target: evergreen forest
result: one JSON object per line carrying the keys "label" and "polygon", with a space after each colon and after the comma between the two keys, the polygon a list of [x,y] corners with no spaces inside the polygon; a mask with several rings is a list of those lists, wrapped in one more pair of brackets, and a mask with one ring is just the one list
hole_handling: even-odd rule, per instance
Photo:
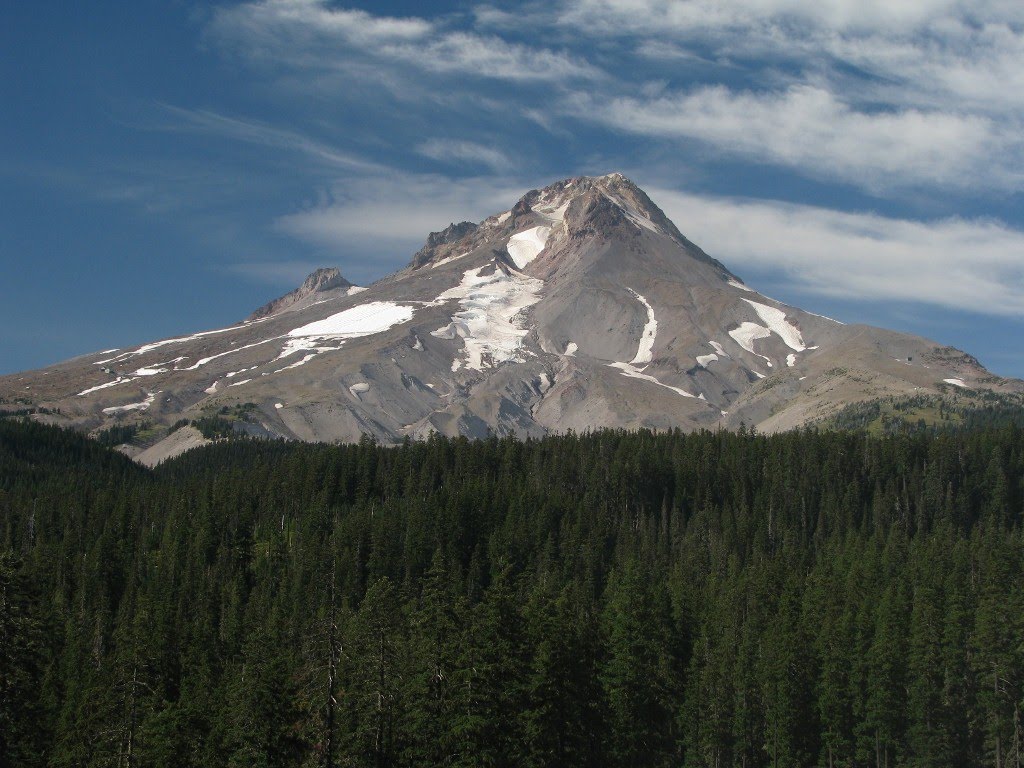
{"label": "evergreen forest", "polygon": [[1024,430],[1015,424],[954,431],[806,431],[764,436],[747,430],[697,434],[608,431],[531,440],[432,438],[391,447],[224,440],[146,470],[97,440],[26,420],[0,418],[0,767],[76,767],[609,766],[613,768],[1020,767],[1024,735]]}

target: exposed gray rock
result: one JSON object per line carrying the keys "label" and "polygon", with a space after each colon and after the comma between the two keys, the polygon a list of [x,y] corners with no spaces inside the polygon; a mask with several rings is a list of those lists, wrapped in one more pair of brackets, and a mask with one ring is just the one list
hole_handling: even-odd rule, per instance
{"label": "exposed gray rock", "polygon": [[246,320],[250,321],[263,318],[291,308],[316,294],[320,294],[337,289],[347,290],[354,285],[343,277],[336,267],[318,269],[308,276],[300,287],[278,298],[271,301],[254,311]]}
{"label": "exposed gray rock", "polygon": [[385,442],[437,433],[480,437],[489,433],[531,435],[605,427],[698,429],[752,425],[768,432],[812,423],[853,402],[893,395],[960,392],[1022,392],[1024,382],[993,377],[969,354],[916,337],[861,325],[844,325],[760,295],[684,237],[642,190],[620,175],[571,178],[526,194],[507,211],[475,224],[464,222],[432,234],[407,267],[358,293],[334,270],[317,271],[303,285],[232,328],[196,333],[102,355],[86,355],[42,371],[0,377],[0,397],[60,411],[46,418],[90,430],[117,421],[147,420],[164,424],[229,410],[255,433],[302,440],[353,441],[367,433]]}

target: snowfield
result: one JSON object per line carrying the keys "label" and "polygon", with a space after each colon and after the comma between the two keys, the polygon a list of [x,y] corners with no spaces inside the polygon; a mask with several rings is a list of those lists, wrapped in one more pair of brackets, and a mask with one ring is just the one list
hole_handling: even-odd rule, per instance
{"label": "snowfield", "polygon": [[744,322],[739,327],[728,332],[731,337],[745,350],[750,353],[765,360],[768,367],[773,367],[773,364],[769,357],[757,353],[753,348],[753,343],[756,339],[767,338],[771,336],[771,331],[767,328],[752,322]]}
{"label": "snowfield", "polygon": [[279,360],[300,352],[308,353],[302,358],[274,372],[296,368],[308,362],[319,353],[335,351],[341,348],[346,340],[381,333],[412,318],[416,309],[412,306],[386,301],[374,301],[347,309],[323,319],[291,330],[282,338],[288,339],[277,358]]}
{"label": "snowfield", "polygon": [[102,412],[109,415],[134,411],[146,411],[154,401],[156,396],[159,392],[155,393],[150,393],[143,402],[110,407],[102,409]]}
{"label": "snowfield", "polygon": [[[452,370],[456,371],[463,366],[478,371],[510,360],[519,359],[522,342],[528,331],[523,325],[524,310],[538,302],[543,281],[517,273],[507,274],[492,264],[478,269],[466,271],[460,284],[442,293],[434,303],[458,299],[462,310],[452,315],[449,324],[432,332],[433,336],[447,339],[462,338],[464,343],[463,355],[453,361]],[[490,274],[482,275],[488,269],[494,270]]]}
{"label": "snowfield", "polygon": [[398,324],[408,321],[413,317],[414,307],[386,301],[376,301],[353,307],[325,318],[292,330],[287,335],[291,337],[315,337],[354,338],[383,332]]}
{"label": "snowfield", "polygon": [[768,328],[752,322],[744,322],[739,327],[728,332],[730,336],[734,339],[739,346],[748,352],[767,359],[755,352],[753,348],[753,340],[771,337],[771,332]]}
{"label": "snowfield", "polygon": [[762,321],[767,325],[770,330],[778,335],[788,347],[798,352],[807,350],[799,329],[786,318],[786,313],[782,310],[747,299],[742,300],[753,307]]}
{"label": "snowfield", "polygon": [[657,323],[652,306],[649,303],[645,298],[633,289],[628,289],[646,308],[648,318],[642,333],[637,353],[631,363],[635,365],[649,363],[653,358],[653,349],[657,332]]}
{"label": "snowfield", "polygon": [[513,235],[507,245],[507,251],[518,269],[522,270],[543,251],[551,231],[551,227],[539,226]]}

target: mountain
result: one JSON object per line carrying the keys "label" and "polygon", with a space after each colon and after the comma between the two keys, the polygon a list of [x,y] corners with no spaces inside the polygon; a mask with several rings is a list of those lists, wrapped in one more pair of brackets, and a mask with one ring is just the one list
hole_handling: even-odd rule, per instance
{"label": "mountain", "polygon": [[[620,174],[568,179],[526,194],[509,210],[476,223],[461,222],[433,235],[405,268],[361,290],[333,270],[317,270],[299,289],[262,307],[238,325],[81,357],[49,368],[0,378],[4,408],[36,408],[44,419],[91,430],[147,420],[156,431],[183,419],[227,418],[249,433],[312,441],[356,441],[365,433],[387,442],[434,433],[479,437],[491,432],[527,435],[602,427],[695,429],[754,425],[762,431],[777,431],[820,421],[852,403],[911,394],[1021,393],[1024,382],[993,376],[967,353],[917,337],[862,325],[847,325],[776,301],[747,286],[737,275],[689,241],[642,190]],[[178,431],[148,455],[152,462],[203,440],[194,430]]]}

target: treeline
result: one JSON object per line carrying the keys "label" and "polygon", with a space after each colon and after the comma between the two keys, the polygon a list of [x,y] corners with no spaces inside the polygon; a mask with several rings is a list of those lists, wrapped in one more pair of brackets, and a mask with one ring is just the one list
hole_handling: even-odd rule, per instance
{"label": "treeline", "polygon": [[991,429],[1013,424],[1024,428],[1024,395],[1016,393],[1003,393],[971,389],[962,394],[958,386],[946,384],[944,394],[923,394],[881,398],[850,404],[823,420],[820,426],[840,430],[865,430],[874,434],[893,434],[903,432],[926,432],[935,433],[941,431]]}
{"label": "treeline", "polygon": [[194,451],[151,472],[68,432],[0,419],[0,678],[0,763],[21,766],[619,766],[1018,766],[1022,756],[1021,704],[1024,697],[1024,434],[1017,428],[883,437],[834,432],[781,434],[605,432],[528,441],[431,439],[394,448],[230,441]]}

